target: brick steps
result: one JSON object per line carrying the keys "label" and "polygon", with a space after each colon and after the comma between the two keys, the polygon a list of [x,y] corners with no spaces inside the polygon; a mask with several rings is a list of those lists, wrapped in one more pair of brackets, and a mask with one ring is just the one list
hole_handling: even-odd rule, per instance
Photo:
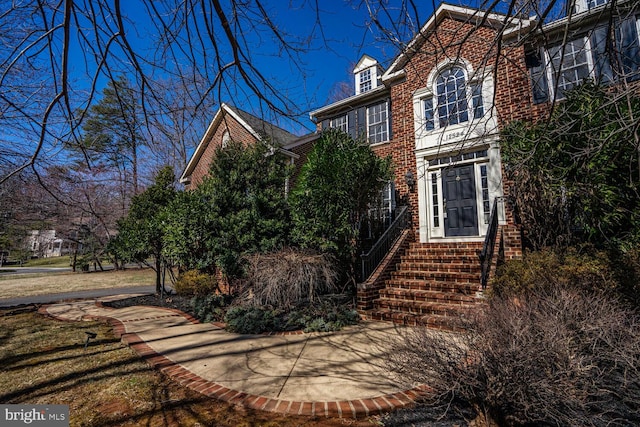
{"label": "brick steps", "polygon": [[441,292],[459,293],[467,295],[475,295],[480,290],[479,279],[476,281],[479,283],[472,283],[464,282],[460,283],[441,281],[430,281],[418,279],[410,279],[397,278],[393,279],[390,279],[385,282],[385,287],[389,287],[402,289],[423,290]]}
{"label": "brick steps", "polygon": [[471,304],[475,303],[476,299],[475,296],[462,293],[457,293],[440,291],[420,290],[396,288],[389,287],[381,290],[380,293],[380,297],[384,299],[423,302],[430,302],[443,303],[443,302],[456,305]]}
{"label": "brick steps", "polygon": [[369,319],[383,321],[389,321],[397,324],[401,324],[411,326],[424,326],[435,329],[460,332],[458,331],[463,331],[460,320],[460,317],[449,317],[437,315],[427,315],[413,314],[383,309],[373,309],[367,315]]}
{"label": "brick steps", "polygon": [[413,269],[403,269],[402,263],[399,269],[391,274],[391,280],[414,280],[434,282],[455,283],[465,283],[472,284],[479,283],[480,277],[479,273],[448,271],[436,270],[438,271],[428,271]]}
{"label": "brick steps", "polygon": [[443,330],[461,330],[460,320],[477,305],[477,293],[480,289],[480,264],[477,253],[481,248],[481,243],[442,243],[428,244],[412,243],[385,283],[385,287],[379,291],[379,298],[374,301],[373,309],[366,313],[368,318],[409,325],[420,325]]}

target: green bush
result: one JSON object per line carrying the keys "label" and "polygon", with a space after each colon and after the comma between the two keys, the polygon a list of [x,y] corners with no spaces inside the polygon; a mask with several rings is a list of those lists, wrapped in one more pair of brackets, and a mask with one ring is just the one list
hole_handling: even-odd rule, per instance
{"label": "green bush", "polygon": [[545,290],[559,286],[564,288],[571,287],[590,291],[611,292],[617,289],[616,272],[607,253],[603,251],[596,251],[589,248],[580,251],[575,248],[570,248],[561,252],[548,249],[526,253],[522,259],[510,260],[498,268],[496,276],[491,282],[490,295],[504,297],[521,295],[536,290]]}
{"label": "green bush", "polygon": [[224,318],[226,308],[230,302],[230,298],[228,295],[218,294],[211,294],[207,295],[197,295],[192,298],[190,302],[195,316],[198,319],[203,322],[222,321]]}
{"label": "green bush", "polygon": [[275,310],[263,307],[247,306],[237,306],[228,310],[225,319],[228,331],[245,334],[253,334],[267,332],[302,330],[306,332],[324,332],[337,331],[348,325],[356,324],[359,319],[358,313],[347,305],[341,304],[335,305],[327,301],[322,301],[314,305],[300,306],[291,311]]}
{"label": "green bush", "polygon": [[178,294],[182,295],[205,296],[214,293],[218,290],[217,282],[214,276],[200,272],[196,270],[190,270],[180,275],[174,285],[175,290]]}
{"label": "green bush", "polygon": [[228,331],[243,334],[257,334],[274,330],[275,320],[274,311],[254,307],[243,307],[237,306],[228,310],[225,317],[226,327]]}

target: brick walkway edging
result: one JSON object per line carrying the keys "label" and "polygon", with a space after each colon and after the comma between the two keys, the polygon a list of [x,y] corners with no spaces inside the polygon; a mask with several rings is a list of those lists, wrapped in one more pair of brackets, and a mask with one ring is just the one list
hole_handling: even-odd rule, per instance
{"label": "brick walkway edging", "polygon": [[[87,315],[82,319],[105,321],[111,325],[115,335],[128,345],[142,358],[153,367],[180,384],[206,396],[234,404],[239,404],[248,408],[283,414],[348,418],[360,418],[394,410],[398,408],[413,405],[431,389],[427,385],[422,385],[406,391],[365,399],[334,401],[290,401],[249,394],[228,388],[199,376],[154,350],[142,339],[135,333],[127,333],[123,322],[113,317],[105,316]],[[199,323],[196,319],[176,309],[162,308],[168,311],[181,315],[193,323]],[[41,314],[60,320],[67,320],[47,312],[47,306],[43,306],[37,311]]]}

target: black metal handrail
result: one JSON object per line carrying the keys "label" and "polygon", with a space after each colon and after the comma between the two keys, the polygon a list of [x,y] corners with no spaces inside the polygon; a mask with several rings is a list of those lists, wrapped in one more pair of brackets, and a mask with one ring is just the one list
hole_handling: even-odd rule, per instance
{"label": "black metal handrail", "polygon": [[384,258],[402,232],[409,225],[409,211],[406,205],[396,208],[396,218],[371,248],[368,252],[361,254],[361,273],[360,282],[366,281]]}
{"label": "black metal handrail", "polygon": [[484,242],[482,251],[479,254],[481,265],[481,281],[482,289],[485,290],[487,285],[491,266],[494,254],[494,249],[497,236],[498,226],[498,216],[497,211],[498,201],[498,197],[495,197],[491,211],[487,233]]}

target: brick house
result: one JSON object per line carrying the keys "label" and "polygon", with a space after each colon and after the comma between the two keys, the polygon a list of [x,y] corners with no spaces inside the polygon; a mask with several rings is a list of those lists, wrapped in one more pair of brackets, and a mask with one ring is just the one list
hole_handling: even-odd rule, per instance
{"label": "brick house", "polygon": [[[509,194],[510,190],[500,152],[500,129],[514,120],[537,120],[545,117],[553,103],[563,99],[564,92],[587,78],[606,84],[620,83],[635,84],[640,76],[640,22],[638,1],[620,1],[611,14],[606,0],[578,0],[562,19],[543,25],[532,19],[490,13],[470,8],[441,4],[416,35],[386,69],[371,56],[363,55],[353,70],[355,95],[312,111],[309,116],[316,125],[317,135],[327,128],[336,128],[366,140],[378,155],[392,157],[396,177],[386,190],[385,207],[396,214],[396,206],[405,206],[411,220],[374,270],[358,287],[358,309],[366,317],[447,328],[450,321],[476,302],[498,257],[510,260],[522,256],[522,240]],[[312,135],[282,143],[282,148],[292,153],[292,161],[301,164],[315,137]],[[193,158],[182,177],[193,176],[191,183],[197,182],[198,168]],[[202,141],[195,153],[205,159],[204,151]],[[212,130],[220,139],[219,130]]]}
{"label": "brick house", "polygon": [[500,154],[500,128],[515,120],[537,120],[545,117],[552,103],[564,97],[564,92],[588,77],[602,83],[633,82],[639,77],[640,63],[638,2],[620,2],[612,14],[606,0],[577,1],[565,18],[540,27],[534,19],[511,17],[442,3],[386,70],[371,56],[364,55],[354,68],[355,95],[309,113],[319,131],[333,127],[367,139],[377,154],[393,158],[398,203],[407,204],[413,220],[409,232],[403,233],[376,271],[358,287],[358,302],[361,312],[373,318],[446,327],[449,319],[476,302],[492,263],[494,268],[497,258],[485,259],[484,270],[478,254],[499,253],[503,260],[522,256],[522,240],[509,195],[509,188]]}
{"label": "brick house", "polygon": [[203,137],[196,148],[180,178],[180,182],[185,185],[186,189],[196,188],[208,174],[211,161],[217,146],[224,146],[229,140],[240,141],[247,144],[266,143],[271,145],[290,159],[297,171],[303,163],[314,142],[320,136],[315,133],[304,137],[298,137],[275,125],[233,106],[223,103],[211,122]]}

